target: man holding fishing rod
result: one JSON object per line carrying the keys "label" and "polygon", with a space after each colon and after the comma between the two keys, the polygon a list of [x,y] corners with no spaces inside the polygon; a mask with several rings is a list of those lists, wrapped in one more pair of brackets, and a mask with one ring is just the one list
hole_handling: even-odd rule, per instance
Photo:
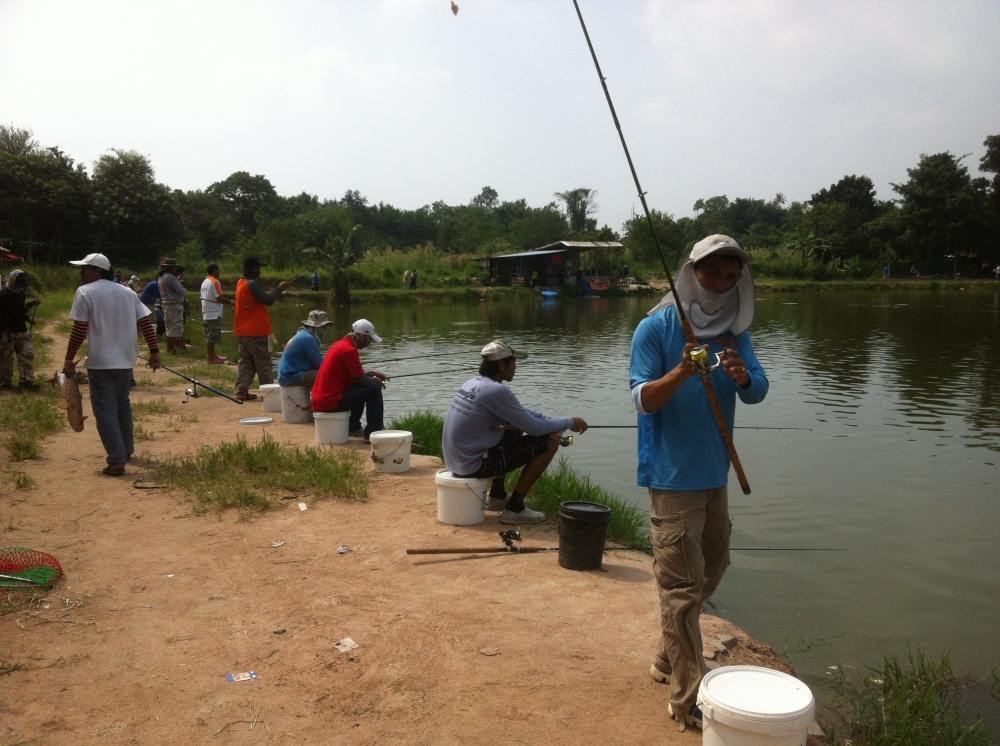
{"label": "man holding fishing rod", "polygon": [[242,401],[256,400],[257,396],[248,392],[255,373],[261,385],[273,383],[272,367],[268,344],[272,329],[268,308],[276,302],[290,285],[290,281],[281,281],[275,290],[268,292],[260,282],[260,270],[264,265],[256,257],[248,256],[243,261],[243,276],[237,283],[235,295],[234,326],[239,351],[235,390],[236,398]]}
{"label": "man holding fishing rod", "polygon": [[142,334],[149,349],[148,363],[154,371],[160,366],[159,351],[150,310],[143,305],[133,290],[114,282],[109,259],[101,253],[92,253],[78,261],[70,261],[71,265],[80,267],[80,281],[69,316],[74,323],[66,350],[63,372],[68,378],[76,375],[75,356],[85,340],[88,344],[87,363],[91,404],[98,431],[107,456],[103,475],[120,476],[125,473],[125,465],[133,453],[133,424],[129,393],[133,366],[138,355],[137,328]]}
{"label": "man holding fishing rod", "polygon": [[[515,395],[502,383],[511,381],[516,372],[517,356],[513,348],[504,342],[495,339],[482,348],[479,376],[466,381],[455,395],[445,419],[442,442],[445,464],[454,476],[462,478],[493,478],[486,508],[501,511],[500,522],[506,524],[539,523],[546,519],[545,513],[527,508],[524,501],[533,484],[545,470],[557,452],[562,430],[584,433],[588,426],[582,417],[551,418],[523,407]],[[512,494],[508,498],[505,487],[505,474],[524,467]]]}
{"label": "man holding fishing rod", "polygon": [[669,713],[684,726],[701,727],[701,713],[695,701],[704,669],[699,618],[703,603],[714,593],[729,563],[730,523],[727,494],[730,459],[700,377],[708,375],[731,434],[737,397],[746,404],[760,403],[768,391],[769,382],[754,353],[747,330],[754,314],[754,291],[748,255],[730,236],[712,235],[696,243],[677,277],[675,286],[700,347],[686,341],[671,292],[641,320],[632,339],[630,387],[638,418],[638,484],[649,488],[652,549],[661,610],[661,642],[649,672],[656,681],[670,683]]}
{"label": "man holding fishing rod", "polygon": [[[349,423],[349,433],[353,436],[363,435],[365,442],[369,441],[371,433],[384,429],[382,389],[390,377],[377,370],[365,372],[360,361],[359,351],[382,339],[375,331],[374,325],[368,319],[359,319],[353,323],[351,332],[330,346],[317,375],[311,393],[311,405],[313,412],[350,412]],[[366,412],[366,424],[362,431],[361,416]],[[326,313],[314,312],[323,314],[316,319],[326,321]]]}

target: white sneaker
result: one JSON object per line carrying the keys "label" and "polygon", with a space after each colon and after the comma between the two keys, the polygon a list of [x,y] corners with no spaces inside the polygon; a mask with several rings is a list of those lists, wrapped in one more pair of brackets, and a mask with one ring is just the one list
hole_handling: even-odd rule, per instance
{"label": "white sneaker", "polygon": [[502,512],[500,519],[500,523],[505,524],[517,524],[540,523],[546,521],[546,513],[533,510],[525,506],[521,512],[515,512],[505,508]]}
{"label": "white sneaker", "polygon": [[488,496],[485,502],[485,508],[488,510],[501,511],[505,508],[508,497],[498,498]]}
{"label": "white sneaker", "polygon": [[665,684],[670,682],[671,677],[671,673],[665,672],[659,669],[655,664],[650,664],[650,674],[652,679],[656,682]]}

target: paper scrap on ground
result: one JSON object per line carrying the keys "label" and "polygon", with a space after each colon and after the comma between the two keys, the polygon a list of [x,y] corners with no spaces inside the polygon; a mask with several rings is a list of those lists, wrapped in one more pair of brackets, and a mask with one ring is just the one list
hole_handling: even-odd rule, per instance
{"label": "paper scrap on ground", "polygon": [[285,545],[286,542],[282,541],[276,541],[271,543],[271,548],[280,548],[280,547]]}
{"label": "paper scrap on ground", "polygon": [[298,502],[298,509],[301,511],[305,511],[309,508],[308,507],[307,503],[303,502]]}
{"label": "paper scrap on ground", "polygon": [[352,550],[349,546],[345,545],[342,545],[338,547],[337,552],[339,554],[345,554],[351,552]]}
{"label": "paper scrap on ground", "polygon": [[334,647],[340,651],[345,653],[351,650],[357,649],[359,646],[351,637],[346,637],[334,643]]}
{"label": "paper scrap on ground", "polygon": [[489,657],[495,656],[499,654],[498,649],[494,648],[483,648],[478,651],[483,655]]}
{"label": "paper scrap on ground", "polygon": [[233,673],[227,673],[226,677],[229,682],[234,682],[245,681],[257,678],[257,673],[254,671],[247,671],[249,672]]}

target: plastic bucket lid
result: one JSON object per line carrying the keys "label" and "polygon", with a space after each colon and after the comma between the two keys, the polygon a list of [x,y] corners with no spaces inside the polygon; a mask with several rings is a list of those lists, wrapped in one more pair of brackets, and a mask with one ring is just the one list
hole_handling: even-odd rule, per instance
{"label": "plastic bucket lid", "polygon": [[412,432],[403,430],[384,430],[371,432],[369,439],[372,443],[379,441],[386,441],[393,442],[399,440],[407,440],[412,438]]}
{"label": "plastic bucket lid", "polygon": [[753,732],[775,734],[807,729],[814,713],[814,698],[807,685],[794,677],[776,670],[753,666],[729,666],[717,669],[705,675],[699,688],[698,701],[706,718],[734,728]]}

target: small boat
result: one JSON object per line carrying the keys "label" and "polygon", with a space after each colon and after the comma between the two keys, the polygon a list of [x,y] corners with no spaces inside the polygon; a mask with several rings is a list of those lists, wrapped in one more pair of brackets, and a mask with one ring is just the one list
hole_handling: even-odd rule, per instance
{"label": "small boat", "polygon": [[605,277],[590,277],[589,282],[590,286],[593,291],[598,292],[607,291],[610,287],[610,283]]}
{"label": "small boat", "polygon": [[554,298],[559,296],[559,291],[547,289],[542,289],[544,290],[540,290],[540,294],[545,298]]}

